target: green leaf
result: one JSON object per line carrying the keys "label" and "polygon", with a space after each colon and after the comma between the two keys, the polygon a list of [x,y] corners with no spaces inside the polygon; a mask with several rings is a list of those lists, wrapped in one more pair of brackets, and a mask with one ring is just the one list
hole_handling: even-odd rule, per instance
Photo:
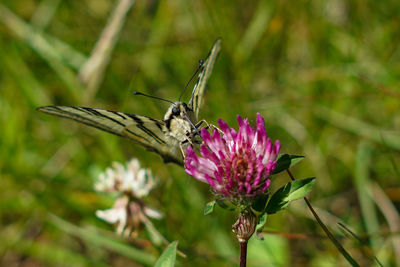
{"label": "green leaf", "polygon": [[279,154],[277,160],[277,165],[274,171],[273,170],[273,174],[276,174],[281,172],[287,169],[296,164],[305,158],[304,156],[295,155],[283,154]]}
{"label": "green leaf", "polygon": [[259,216],[265,212],[266,203],[267,203],[269,196],[269,194],[265,194],[267,195],[262,195],[260,196],[256,199],[255,200],[251,207],[252,212],[257,216]]}
{"label": "green leaf", "polygon": [[296,200],[303,197],[310,192],[315,182],[315,177],[311,177],[311,178],[300,179],[290,183],[292,184],[291,187],[290,194],[288,195],[287,200],[288,201]]}
{"label": "green leaf", "polygon": [[290,182],[282,187],[273,194],[266,208],[266,212],[270,215],[286,208],[291,201],[304,197],[308,193],[310,192],[312,187],[315,182],[315,177],[310,178],[302,179]]}
{"label": "green leaf", "polygon": [[164,251],[157,261],[154,266],[157,267],[167,267],[171,266],[171,267],[175,266],[176,255],[177,249],[178,241],[175,241],[168,245],[168,246]]}
{"label": "green leaf", "polygon": [[204,215],[208,215],[208,214],[212,213],[216,203],[216,201],[212,201],[207,203],[205,208],[204,211]]}

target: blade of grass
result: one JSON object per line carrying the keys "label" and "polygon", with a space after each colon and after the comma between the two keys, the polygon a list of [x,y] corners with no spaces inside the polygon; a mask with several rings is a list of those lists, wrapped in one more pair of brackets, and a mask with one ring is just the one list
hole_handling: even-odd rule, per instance
{"label": "blade of grass", "polygon": [[[148,218],[144,216],[144,218],[143,218],[145,226],[151,236],[153,236],[153,242],[157,245],[162,242],[163,244],[168,246],[171,244],[156,228],[153,224]],[[177,251],[176,253],[180,255],[181,257],[186,258],[187,256],[182,252],[178,250]],[[159,240],[158,242],[156,241]]]}
{"label": "blade of grass", "polygon": [[61,1],[62,0],[42,0],[37,8],[31,18],[31,24],[36,28],[41,30],[47,27],[54,15]]}
{"label": "blade of grass", "polygon": [[2,53],[1,58],[7,68],[15,78],[14,79],[19,85],[25,98],[32,108],[42,105],[44,103],[50,103],[50,99],[41,83],[36,78],[31,70],[26,63],[22,60],[22,56],[19,54],[18,50],[13,47],[7,47],[7,53]]}
{"label": "blade of grass", "polygon": [[[65,248],[65,244],[58,244],[53,241],[29,238],[29,231],[30,227],[22,228],[27,226],[26,224],[22,226],[15,223],[1,229],[0,234],[0,238],[2,241],[0,245],[0,251],[12,251],[13,253],[20,254],[21,257],[28,257],[36,260],[43,264],[45,263],[52,266],[61,266],[66,263],[71,266],[89,266],[93,265],[98,266],[107,266],[99,260],[82,255],[80,252],[76,252],[69,248]],[[2,265],[4,265],[4,258],[2,258]]]}
{"label": "blade of grass", "polygon": [[171,29],[173,26],[172,21],[166,18],[173,14],[173,10],[170,10],[171,8],[168,2],[161,1],[157,7],[157,10],[155,11],[155,15],[152,19],[152,31],[151,31],[145,46],[145,49],[141,52],[140,59],[140,73],[141,77],[140,79],[152,81],[156,80],[160,80],[160,76],[165,73],[160,73],[160,69],[162,69],[163,48],[162,44],[167,42],[171,34]]}
{"label": "blade of grass", "polygon": [[[400,178],[400,171],[397,165],[394,157],[392,151],[391,151],[388,149],[387,153],[394,171],[398,178]],[[382,143],[386,145],[387,147],[387,145],[383,136],[381,134],[381,139]]]}
{"label": "blade of grass", "polygon": [[[378,232],[380,229],[378,219],[371,192],[369,192],[370,185],[369,176],[369,169],[368,169],[371,164],[371,157],[372,149],[365,141],[361,141],[358,147],[356,155],[356,159],[354,180],[361,209],[363,220],[367,233]],[[370,245],[374,248],[379,248],[383,242],[377,237],[371,237],[370,241]]]}
{"label": "blade of grass", "polygon": [[[373,194],[373,198],[378,207],[382,212],[387,222],[388,222],[389,228],[392,233],[400,233],[400,217],[399,213],[397,209],[379,185],[375,183],[371,183],[371,189]],[[397,264],[395,265],[400,266],[400,238],[398,235],[394,235],[391,238],[395,257]]]}
{"label": "blade of grass", "polygon": [[[303,199],[316,220],[328,237],[336,247],[338,250],[352,266],[360,266],[351,256],[344,248],[331,232],[329,230],[319,217],[310,203],[306,197],[303,198]],[[286,170],[288,174],[292,181],[296,181],[292,174],[289,170]]]}
{"label": "blade of grass", "polygon": [[[349,132],[357,135],[362,136],[379,144],[388,146],[393,149],[400,150],[400,137],[398,134],[394,134],[387,131],[382,131],[380,128],[362,121],[358,119],[333,110],[321,105],[314,105],[313,111],[316,116],[320,118],[325,120],[335,126]],[[386,141],[382,143],[382,137]]]}
{"label": "blade of grass", "polygon": [[62,170],[75,155],[79,153],[79,151],[83,149],[79,138],[72,137],[63,145],[59,144],[59,148],[57,150],[46,162],[40,170],[41,174],[48,177],[54,177],[59,174]]}
{"label": "blade of grass", "polygon": [[[300,144],[301,144],[304,150],[304,154],[309,158],[311,162],[317,177],[323,181],[322,189],[327,191],[332,188],[332,178],[328,171],[326,159],[319,146],[313,139],[304,125],[290,114],[282,107],[279,112],[279,116],[278,114],[271,116],[275,123],[286,131]],[[269,114],[271,114],[271,110],[269,110]],[[266,116],[269,115],[265,113]]]}
{"label": "blade of grass", "polygon": [[8,27],[18,36],[29,44],[50,66],[57,74],[67,87],[71,95],[77,103],[80,98],[81,86],[76,79],[76,75],[62,62],[62,56],[56,51],[53,48],[47,41],[30,26],[4,6],[5,5],[0,4],[0,20]]}
{"label": "blade of grass", "polygon": [[80,68],[86,60],[86,56],[75,50],[68,44],[52,36],[39,31],[32,27],[13,13],[6,7],[0,3],[0,20],[12,31],[20,38],[24,40],[39,54],[46,58],[41,54],[49,54],[45,56],[54,58],[63,62],[76,70]]}
{"label": "blade of grass", "polygon": [[259,41],[262,37],[267,28],[271,18],[272,8],[269,1],[260,0],[251,20],[241,41],[236,48],[236,54],[237,61],[241,62],[251,56],[255,47]]}
{"label": "blade of grass", "polygon": [[65,221],[53,214],[49,214],[49,217],[52,223],[53,222],[55,226],[66,232],[90,243],[97,246],[101,246],[133,260],[137,261],[145,265],[149,266],[154,264],[156,260],[154,256],[146,252],[137,249],[128,245],[98,234],[94,232],[76,226],[66,221]]}
{"label": "blade of grass", "polygon": [[84,102],[87,103],[95,95],[102,80],[106,66],[110,60],[112,52],[118,39],[128,13],[135,1],[133,0],[119,0],[109,18],[107,24],[103,30],[89,58],[81,68],[79,73],[79,77],[82,82],[87,85],[87,90]]}
{"label": "blade of grass", "polygon": [[56,52],[61,56],[64,63],[68,65],[76,71],[77,72],[87,59],[87,57],[83,54],[79,52],[74,49],[68,44],[53,36],[47,34],[43,34],[43,38],[45,38]]}
{"label": "blade of grass", "polygon": [[176,257],[176,253],[177,249],[178,241],[173,241],[163,252],[155,264],[155,267],[171,267],[175,266]]}
{"label": "blade of grass", "polygon": [[383,267],[382,263],[379,260],[374,254],[373,250],[372,250],[368,244],[367,244],[358,236],[346,226],[343,224],[339,222],[338,225],[347,232],[362,245],[364,249],[363,250],[367,255],[369,257],[375,260],[379,266]]}

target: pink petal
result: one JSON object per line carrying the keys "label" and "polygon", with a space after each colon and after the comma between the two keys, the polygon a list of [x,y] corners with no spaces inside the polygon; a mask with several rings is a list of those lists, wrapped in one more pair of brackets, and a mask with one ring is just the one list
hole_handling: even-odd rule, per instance
{"label": "pink petal", "polygon": [[279,153],[281,145],[279,140],[276,140],[275,143],[275,147],[274,152],[275,156],[273,160],[275,160]]}
{"label": "pink petal", "polygon": [[209,132],[204,128],[202,128],[201,131],[201,136],[204,143],[209,144],[207,143],[211,142],[211,136]]}
{"label": "pink petal", "polygon": [[205,158],[209,158],[211,155],[211,153],[207,147],[208,146],[202,145],[201,144],[200,151],[201,155]]}
{"label": "pink petal", "polygon": [[272,149],[272,143],[270,139],[268,137],[266,144],[264,152],[263,159],[262,161],[264,165],[269,161],[271,155]]}
{"label": "pink petal", "polygon": [[217,121],[219,126],[224,133],[224,139],[228,142],[230,142],[234,140],[234,138],[232,134],[232,130],[235,131],[232,129],[231,129],[225,121],[221,119],[217,119],[219,120]]}
{"label": "pink petal", "polygon": [[266,180],[264,185],[262,189],[262,191],[264,191],[265,192],[268,188],[270,186],[271,180],[269,179],[267,180]]}
{"label": "pink petal", "polygon": [[246,187],[246,193],[249,194],[250,194],[251,190],[252,192],[252,187],[250,183],[248,182],[245,183]]}
{"label": "pink petal", "polygon": [[214,179],[213,179],[208,175],[206,173],[205,177],[207,181],[211,187],[215,188],[216,185]]}

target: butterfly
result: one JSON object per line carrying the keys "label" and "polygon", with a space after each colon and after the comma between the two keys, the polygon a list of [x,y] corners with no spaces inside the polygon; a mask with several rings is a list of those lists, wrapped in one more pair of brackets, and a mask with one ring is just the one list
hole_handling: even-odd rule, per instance
{"label": "butterfly", "polygon": [[198,120],[199,111],[203,101],[207,81],[211,73],[221,46],[221,39],[217,39],[204,62],[201,61],[197,79],[192,92],[191,97],[188,103],[181,102],[180,100],[171,104],[164,116],[163,120],[153,118],[145,116],[104,109],[87,107],[73,106],[58,106],[52,105],[40,107],[36,110],[49,114],[71,119],[79,122],[119,136],[126,137],[143,146],[150,151],[156,152],[163,158],[164,162],[173,162],[182,165],[184,157],[184,147],[190,145],[199,144],[199,133],[203,123],[208,124],[203,120]]}

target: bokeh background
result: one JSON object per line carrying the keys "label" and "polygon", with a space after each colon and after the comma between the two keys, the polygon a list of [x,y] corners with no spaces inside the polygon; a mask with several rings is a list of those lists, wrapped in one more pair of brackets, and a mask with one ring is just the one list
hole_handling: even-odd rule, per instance
{"label": "bokeh background", "polygon": [[[230,229],[236,215],[218,207],[212,215],[203,216],[204,203],[212,199],[207,186],[186,175],[181,167],[171,164],[165,165],[159,156],[148,152],[127,140],[69,121],[39,113],[34,109],[48,104],[98,107],[162,118],[169,104],[131,95],[134,90],[173,100],[177,98],[196,67],[199,59],[204,59],[217,37],[223,38],[222,49],[209,82],[201,117],[214,124],[219,117],[236,126],[237,113],[254,121],[258,111],[266,118],[268,132],[271,138],[280,140],[285,153],[305,155],[306,159],[292,169],[296,178],[317,177],[317,181],[309,197],[319,214],[346,249],[362,266],[376,265],[371,255],[377,256],[384,266],[400,266],[399,208],[400,116],[400,2],[395,0],[379,1],[362,0],[294,1],[222,1],[42,0],[2,0],[0,4],[0,239],[0,265],[5,266],[133,266],[150,265],[160,254],[165,246],[152,246],[146,231],[141,232],[137,239],[127,241],[114,236],[113,227],[94,217],[95,210],[109,208],[114,201],[111,197],[93,192],[93,183],[99,174],[114,161],[124,162],[135,156],[159,177],[159,185],[145,201],[165,213],[165,219],[153,223],[169,241],[179,240],[179,249],[189,256],[185,259],[178,256],[180,266],[237,266],[239,247]],[[292,204],[287,211],[269,217],[264,241],[252,240],[249,245],[248,266],[348,266],[347,262],[320,229],[300,199]],[[289,181],[287,175],[281,174],[273,178],[272,187],[277,188]],[[337,225],[339,221],[350,228],[362,241],[357,241]]]}

